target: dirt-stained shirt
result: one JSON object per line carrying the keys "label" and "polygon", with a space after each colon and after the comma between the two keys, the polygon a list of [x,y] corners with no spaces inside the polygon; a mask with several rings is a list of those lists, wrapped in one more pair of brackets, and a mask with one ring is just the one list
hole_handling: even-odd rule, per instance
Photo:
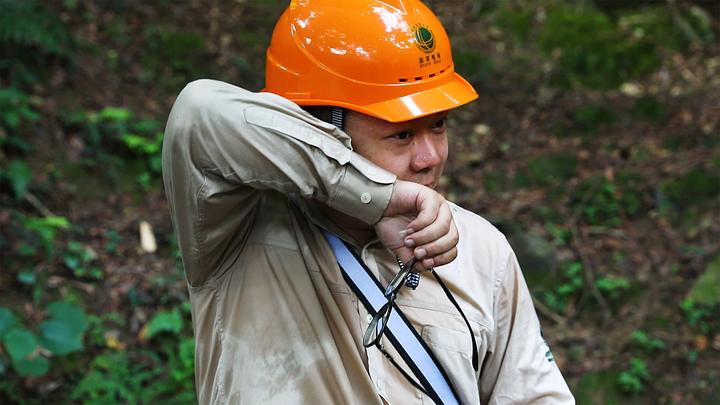
{"label": "dirt-stained shirt", "polygon": [[[168,120],[163,148],[163,175],[189,288],[196,345],[196,390],[201,404],[427,404],[433,401],[409,384],[376,347],[363,348],[362,336],[371,317],[344,280],[333,253],[319,228],[327,229],[349,242],[383,286],[399,271],[394,255],[376,240],[361,246],[322,214],[328,207],[372,224],[378,221],[388,204],[396,177],[353,151],[350,137],[334,126],[313,117],[292,102],[274,94],[250,92],[220,81],[201,80],[188,84],[176,100]],[[451,263],[436,269],[469,319],[478,344],[480,371],[473,370],[471,341],[466,324],[431,274],[422,274],[418,289],[401,288],[396,302],[445,369],[463,404],[575,403],[541,334],[539,321],[513,251],[502,234],[480,216],[450,204],[459,235],[458,258]],[[383,345],[403,367],[407,367],[389,342]]]}

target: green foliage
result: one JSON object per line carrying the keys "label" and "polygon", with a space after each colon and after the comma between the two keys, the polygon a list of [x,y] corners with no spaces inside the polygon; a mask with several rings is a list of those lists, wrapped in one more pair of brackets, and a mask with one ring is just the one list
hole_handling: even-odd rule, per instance
{"label": "green foliage", "polygon": [[703,305],[711,306],[720,304],[720,256],[717,256],[712,262],[708,264],[705,271],[695,282],[687,297],[692,302]]}
{"label": "green foliage", "polygon": [[564,312],[571,298],[583,289],[584,285],[583,268],[582,264],[578,262],[573,262],[564,265],[560,279],[558,281],[557,286],[550,291],[545,292],[544,297],[546,304],[552,309],[557,312]]}
{"label": "green foliage", "polygon": [[720,305],[717,304],[713,305],[698,303],[687,297],[680,305],[684,313],[687,323],[693,328],[698,330],[703,334],[708,335],[716,331],[720,330]]}
{"label": "green foliage", "polygon": [[663,350],[666,348],[666,344],[660,339],[656,338],[651,338],[645,331],[641,330],[636,330],[632,332],[631,337],[633,342],[638,346],[647,352],[653,352]]}
{"label": "green foliage", "polygon": [[91,404],[125,403],[129,404],[148,403],[150,399],[146,388],[159,373],[159,369],[154,369],[146,364],[130,360],[126,352],[109,352],[96,357],[93,361],[89,371],[71,392],[71,400]]}
{"label": "green foliage", "polygon": [[105,167],[105,175],[117,181],[120,173],[126,174],[130,171],[135,174],[137,183],[145,190],[149,189],[161,178],[162,162],[161,156],[163,136],[161,123],[151,119],[138,119],[133,112],[125,108],[113,107],[107,107],[97,112],[84,113],[80,112],[66,114],[62,117],[67,125],[79,128],[87,142],[83,155],[87,166],[95,166],[99,163]]}
{"label": "green foliage", "polygon": [[648,182],[643,176],[638,173],[630,171],[622,171],[617,174],[615,181],[617,185],[619,193],[619,201],[620,207],[624,214],[630,217],[640,214],[644,208],[649,208],[645,201],[645,197],[651,193]]}
{"label": "green foliage", "polygon": [[146,51],[143,57],[144,74],[140,78],[143,83],[151,83],[155,86],[175,90],[193,79],[209,75],[208,66],[204,59],[207,54],[205,40],[202,36],[196,33],[187,31],[179,31],[168,29],[158,26],[149,26],[143,33],[146,45]]}
{"label": "green foliage", "polygon": [[[179,343],[172,351],[166,362],[153,353],[146,352],[136,356],[125,352],[107,352],[95,357],[89,370],[72,391],[70,398],[75,401],[91,404],[124,403],[129,404],[159,403],[190,404],[196,403],[193,381],[194,355],[194,341],[190,337]],[[168,369],[170,375],[164,375],[162,371]]]}
{"label": "green foliage", "polygon": [[25,218],[23,221],[23,225],[25,229],[37,235],[40,239],[41,245],[50,256],[54,251],[54,243],[58,230],[70,229],[70,223],[66,218],[58,216],[49,216],[47,217],[37,217]]}
{"label": "green foliage", "polygon": [[598,278],[595,282],[596,286],[600,292],[611,299],[617,299],[623,291],[629,290],[630,286],[630,282],[626,279],[621,277],[603,276],[605,277]]}
{"label": "green foliage", "polygon": [[[34,102],[32,98],[24,92],[14,87],[0,89],[0,126],[9,130],[15,130],[24,122],[30,122],[37,121],[40,117],[39,113],[33,108]],[[0,146],[2,146],[2,141],[0,137]]]}
{"label": "green foliage", "polygon": [[622,14],[618,22],[619,26],[628,32],[632,32],[635,37],[645,38],[659,45],[678,51],[684,51],[690,43],[695,42],[711,43],[716,39],[712,29],[710,15],[700,7],[694,5],[687,8],[677,8],[665,6],[649,6],[636,11],[629,11]]}
{"label": "green foliage", "polygon": [[555,153],[557,154],[546,155],[535,158],[528,162],[527,166],[516,175],[515,181],[515,185],[521,187],[546,186],[558,184],[576,175],[577,167],[577,159],[575,155],[571,153]]}
{"label": "green foliage", "polygon": [[630,114],[635,118],[661,124],[667,119],[667,112],[665,106],[662,104],[654,97],[646,96],[647,97],[642,97],[636,100]]}
{"label": "green foliage", "polygon": [[175,398],[178,402],[187,403],[195,403],[195,397],[194,375],[195,359],[195,340],[191,337],[187,337],[180,340],[176,351],[172,351],[168,350],[169,359],[168,364],[169,375],[172,383],[171,386],[176,387],[172,390],[179,393]]}
{"label": "green foliage", "polygon": [[46,54],[59,55],[65,55],[69,54],[72,38],[67,28],[55,13],[50,12],[32,0],[17,1],[13,0],[0,0],[0,44],[4,50],[29,50]]}
{"label": "green foliage", "polygon": [[699,167],[697,167],[681,177],[666,181],[662,186],[662,192],[673,205],[683,208],[689,207],[711,200],[716,200],[720,194],[720,176],[716,173],[706,171]]}
{"label": "green foliage", "polygon": [[79,351],[83,349],[83,336],[88,327],[88,324],[85,312],[80,308],[70,303],[61,301],[52,303],[48,307],[48,311],[50,319],[40,323],[41,339],[44,347],[57,355],[61,355]]}
{"label": "green foliage", "polygon": [[597,176],[585,180],[578,188],[575,199],[572,204],[576,210],[580,210],[581,215],[590,225],[595,226],[616,227],[621,224],[620,209],[620,205],[616,186],[610,182],[605,177]]}
{"label": "green foliage", "polygon": [[532,29],[532,23],[534,15],[534,11],[528,8],[516,8],[507,3],[497,11],[495,17],[495,24],[501,29],[509,33],[518,41],[523,41],[527,40]]}
{"label": "green foliage", "polygon": [[60,301],[52,303],[47,307],[49,318],[38,324],[39,336],[22,325],[17,318],[9,309],[0,307],[0,336],[5,350],[10,358],[13,369],[22,376],[38,376],[46,374],[49,370],[50,364],[49,360],[41,354],[39,348],[42,347],[54,356],[59,356],[83,350],[83,338],[87,325],[85,318],[85,312],[80,308],[67,302]]}
{"label": "green foliage", "polygon": [[485,83],[491,80],[495,72],[494,64],[491,58],[475,49],[464,46],[459,42],[453,49],[453,61],[456,67],[456,70],[472,83]]}
{"label": "green foliage", "polygon": [[205,39],[200,35],[192,32],[167,30],[159,27],[149,27],[144,34],[149,52],[146,56],[145,65],[156,71],[161,65],[169,65],[175,72],[189,73],[195,70],[194,62],[198,62],[205,49]]}
{"label": "green foliage", "polygon": [[13,160],[4,170],[0,170],[0,177],[5,178],[9,181],[11,185],[16,198],[19,199],[23,197],[26,192],[33,175],[32,171],[24,161],[18,160]]}
{"label": "green foliage", "polygon": [[652,378],[645,361],[639,358],[632,357],[629,362],[628,368],[619,374],[617,382],[619,387],[622,392],[635,395],[644,392],[646,388],[646,384],[650,382]]}
{"label": "green foliage", "polygon": [[63,262],[73,273],[75,277],[82,278],[89,277],[94,279],[98,279],[102,278],[103,273],[98,267],[92,264],[97,260],[97,255],[93,250],[79,242],[75,241],[69,241],[65,252],[63,255]]}
{"label": "green foliage", "polygon": [[539,34],[538,43],[542,51],[556,59],[558,70],[555,76],[556,83],[568,86],[575,82],[587,87],[597,89],[615,88],[625,82],[645,75],[655,70],[659,64],[659,57],[654,44],[646,39],[631,36],[619,29],[605,14],[586,6],[574,6],[567,4],[559,4],[548,10],[546,20]]}
{"label": "green foliage", "polygon": [[600,105],[586,105],[576,110],[573,114],[574,120],[578,126],[587,132],[595,132],[600,127],[604,125],[610,125],[615,122],[616,118],[614,112],[610,108]]}
{"label": "green foliage", "polygon": [[[191,404],[196,402],[194,388],[194,337],[181,335],[184,325],[180,306],[170,310],[157,312],[140,332],[140,340],[155,339],[154,343],[162,349],[162,354],[148,351],[131,353],[121,352],[105,352],[95,358],[89,371],[72,391],[71,396],[73,400],[89,403],[166,403]],[[100,341],[104,339],[103,327],[94,333]]]}
{"label": "green foliage", "polygon": [[183,326],[182,315],[177,307],[172,310],[170,311],[160,311],[155,314],[151,320],[141,332],[141,337],[144,339],[150,339],[162,332],[166,332],[174,334],[179,334]]}

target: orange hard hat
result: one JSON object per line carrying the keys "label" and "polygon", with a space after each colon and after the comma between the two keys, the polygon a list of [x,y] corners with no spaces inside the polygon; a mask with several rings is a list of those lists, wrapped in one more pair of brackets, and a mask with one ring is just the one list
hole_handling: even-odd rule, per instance
{"label": "orange hard hat", "polygon": [[450,42],[441,22],[424,4],[416,0],[292,0],[276,24],[267,53],[265,91],[280,95],[302,106],[336,106],[350,109],[392,122],[401,122],[457,107],[476,99],[478,95],[470,84],[454,71]]}

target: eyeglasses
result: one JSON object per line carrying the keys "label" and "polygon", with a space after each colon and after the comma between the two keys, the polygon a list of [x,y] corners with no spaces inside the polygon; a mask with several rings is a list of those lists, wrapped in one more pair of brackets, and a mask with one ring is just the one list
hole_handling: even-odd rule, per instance
{"label": "eyeglasses", "polygon": [[[363,343],[364,347],[376,346],[391,362],[403,375],[411,384],[427,395],[426,391],[403,370],[383,347],[381,340],[385,332],[397,297],[397,293],[404,284],[412,272],[413,267],[416,263],[416,259],[412,258],[409,262],[402,265],[398,272],[388,285],[384,293],[387,302],[383,305],[373,317],[363,336]],[[472,363],[475,371],[478,372],[478,355],[475,337],[468,319],[451,293],[434,269],[431,268],[430,271],[441,287],[448,298],[459,312],[469,330],[472,343]]]}

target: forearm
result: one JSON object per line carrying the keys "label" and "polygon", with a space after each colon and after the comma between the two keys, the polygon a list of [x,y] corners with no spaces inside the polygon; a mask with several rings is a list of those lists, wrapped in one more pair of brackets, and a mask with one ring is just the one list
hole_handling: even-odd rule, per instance
{"label": "forearm", "polygon": [[[296,194],[321,201],[338,210],[368,223],[374,223],[379,219],[389,202],[395,176],[375,166],[351,150],[349,138],[333,126],[311,117],[294,104],[275,95],[251,93],[226,83],[204,80],[191,83],[179,95],[169,117],[163,151],[163,173],[175,224],[179,234],[184,260],[194,254],[208,253],[199,244],[213,242],[196,240],[197,230],[203,229],[204,237],[231,221],[238,226],[223,233],[242,233],[251,222],[239,215],[253,216],[252,206],[258,203],[262,190],[274,190],[284,194]],[[214,234],[218,239],[227,236]]]}

